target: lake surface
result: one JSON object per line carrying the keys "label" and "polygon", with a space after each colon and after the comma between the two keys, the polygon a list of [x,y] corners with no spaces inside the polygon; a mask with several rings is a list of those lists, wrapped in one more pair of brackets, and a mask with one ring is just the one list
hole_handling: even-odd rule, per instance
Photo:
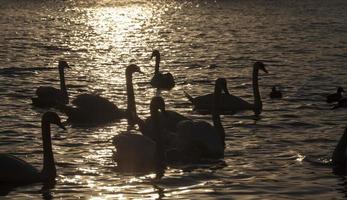
{"label": "lake surface", "polygon": [[[116,198],[157,199],[343,199],[347,194],[345,177],[334,175],[329,165],[332,152],[346,125],[347,109],[331,110],[332,105],[325,103],[325,96],[336,91],[336,86],[344,86],[347,90],[347,0],[267,1],[245,0],[203,1],[148,1],[144,0],[118,1],[52,1],[0,0],[0,152],[12,153],[39,168],[42,166],[41,116],[47,110],[31,107],[31,100],[37,87],[44,85],[60,86],[56,68],[58,60],[65,59],[72,67],[66,71],[66,79],[71,99],[82,92],[93,92],[109,98],[121,108],[126,108],[124,69],[131,63],[138,64],[145,73],[144,75],[135,74],[133,79],[139,116],[143,118],[149,115],[149,101],[157,93],[148,83],[154,71],[154,61],[149,59],[153,49],[159,49],[162,55],[161,70],[171,72],[176,78],[176,87],[169,92],[162,92],[168,109],[175,110],[192,118],[210,121],[210,116],[195,113],[183,93],[183,89],[195,97],[212,91],[214,80],[218,77],[226,77],[230,92],[252,102],[251,66],[256,61],[264,61],[270,74],[260,74],[260,87],[264,109],[260,119],[255,122],[252,111],[230,116],[221,116],[226,133],[226,144],[224,164],[171,167],[167,168],[161,180],[154,179],[155,174],[124,174],[117,172],[112,158],[114,147],[111,141],[114,136],[127,130],[127,124],[125,120],[105,126],[92,128],[79,128],[68,126],[67,132],[52,126],[53,147],[58,176],[54,188],[42,190],[42,183],[16,188],[5,197],[9,199],[112,199]],[[272,85],[280,85],[285,97],[281,100],[270,100],[269,95]],[[211,69],[210,64],[219,66]],[[66,116],[59,114],[65,121]]]}

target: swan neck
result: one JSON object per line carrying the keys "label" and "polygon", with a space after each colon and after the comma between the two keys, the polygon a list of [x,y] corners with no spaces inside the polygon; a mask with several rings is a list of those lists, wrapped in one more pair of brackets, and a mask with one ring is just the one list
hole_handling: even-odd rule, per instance
{"label": "swan neck", "polygon": [[253,70],[252,83],[253,87],[254,103],[254,111],[256,115],[259,115],[262,111],[262,103],[259,89],[258,80],[258,75],[259,71],[257,67],[254,67]]}
{"label": "swan neck", "polygon": [[153,119],[154,131],[154,141],[156,142],[156,146],[157,158],[158,166],[163,166],[164,158],[164,148],[162,138],[160,122],[158,109],[155,109],[151,108],[151,118]]}
{"label": "swan neck", "polygon": [[44,152],[43,158],[44,156],[43,164],[43,168],[41,174],[44,180],[50,180],[55,178],[56,176],[56,171],[54,158],[52,149],[51,138],[50,124],[48,121],[42,120],[42,130],[43,150],[43,154]]}
{"label": "swan neck", "polygon": [[347,128],[346,128],[343,135],[341,137],[333,153],[332,157],[332,161],[333,165],[345,165],[346,161],[347,140]]}
{"label": "swan neck", "polygon": [[221,122],[219,109],[218,107],[220,99],[221,93],[221,88],[215,87],[214,96],[213,104],[212,109],[212,119],[214,127],[219,135],[220,138],[224,148],[225,148],[225,132]]}
{"label": "swan neck", "polygon": [[135,99],[133,86],[132,79],[132,73],[126,73],[126,78],[127,96],[127,108],[128,118],[128,122],[130,125],[134,125],[135,121],[134,117],[136,114],[136,104]]}
{"label": "swan neck", "polygon": [[160,59],[160,55],[156,55],[155,58],[155,73],[159,73],[159,67]]}
{"label": "swan neck", "polygon": [[61,91],[64,96],[66,102],[65,103],[67,104],[69,100],[68,97],[67,89],[66,87],[65,80],[64,69],[63,67],[59,67],[60,83],[60,87]]}

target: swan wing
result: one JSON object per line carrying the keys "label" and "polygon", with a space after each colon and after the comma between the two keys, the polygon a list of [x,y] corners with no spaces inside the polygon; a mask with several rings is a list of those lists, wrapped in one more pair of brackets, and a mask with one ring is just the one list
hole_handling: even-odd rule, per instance
{"label": "swan wing", "polygon": [[[241,98],[233,95],[231,93],[230,95],[226,94],[222,94],[221,98],[220,96],[220,101],[218,105],[219,110],[223,113],[227,114],[228,113],[233,114],[240,111],[245,110],[249,110],[253,109],[253,105],[249,103]],[[205,111],[209,114],[213,104],[213,94],[207,94],[205,95],[196,97],[194,100],[194,105],[195,109],[199,111],[200,110]]]}
{"label": "swan wing", "polygon": [[62,95],[61,90],[57,89],[53,87],[47,86],[40,86],[36,91],[36,95],[40,98],[54,98],[58,96],[61,96]]}
{"label": "swan wing", "polygon": [[40,174],[38,170],[34,167],[23,160],[20,159],[14,156],[7,154],[0,154],[0,183],[7,183],[18,184],[31,183],[40,181]]}
{"label": "swan wing", "polygon": [[161,89],[170,89],[174,87],[175,85],[175,83],[173,75],[170,73],[163,74],[161,73],[156,73],[151,80],[150,83],[153,87]]}
{"label": "swan wing", "polygon": [[83,108],[90,110],[116,110],[117,108],[118,107],[107,99],[98,95],[94,94],[80,94],[82,95],[78,95],[72,102],[72,104],[76,106],[76,107]]}

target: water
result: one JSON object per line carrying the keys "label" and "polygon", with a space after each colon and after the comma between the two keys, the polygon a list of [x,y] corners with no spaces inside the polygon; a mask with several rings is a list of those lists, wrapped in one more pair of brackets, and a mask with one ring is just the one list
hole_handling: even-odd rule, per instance
{"label": "water", "polygon": [[[346,124],[346,110],[330,110],[331,106],[324,102],[326,94],[334,92],[337,86],[346,86],[347,40],[347,2],[343,0],[271,1],[147,1],[143,0],[123,1],[44,1],[0,0],[0,123],[0,152],[13,153],[39,168],[42,164],[42,153],[40,129],[40,117],[45,110],[31,107],[31,98],[38,86],[47,85],[59,86],[56,66],[59,59],[66,59],[72,66],[65,74],[71,98],[83,92],[95,92],[107,97],[122,108],[126,107],[124,68],[131,63],[138,64],[146,74],[134,76],[135,93],[139,115],[143,118],[149,115],[148,104],[155,91],[148,84],[154,70],[154,61],[149,60],[152,49],[159,49],[162,54],[161,70],[174,74],[177,84],[173,91],[161,93],[169,108],[192,118],[210,120],[210,116],[202,116],[192,111],[183,94],[184,90],[195,96],[212,91],[214,81],[218,76],[227,78],[229,91],[252,102],[251,75],[251,66],[257,59],[265,62],[271,74],[261,75],[260,84],[264,107],[260,120],[254,121],[251,111],[232,116],[223,116],[222,120],[226,131],[226,145],[224,163],[210,165],[173,167],[167,169],[161,181],[154,179],[155,174],[120,174],[115,169],[116,164],[112,161],[112,137],[128,129],[125,120],[102,127],[88,128],[69,127],[66,132],[53,127],[53,146],[57,167],[57,183],[54,188],[41,191],[42,183],[16,188],[4,198],[106,199],[121,198],[150,199],[201,199],[343,199],[346,195],[345,178],[334,175],[329,166],[330,156]],[[283,100],[270,100],[268,94],[274,84],[280,85],[284,93]],[[219,65],[211,70],[208,65]],[[65,120],[63,113],[58,114]]]}

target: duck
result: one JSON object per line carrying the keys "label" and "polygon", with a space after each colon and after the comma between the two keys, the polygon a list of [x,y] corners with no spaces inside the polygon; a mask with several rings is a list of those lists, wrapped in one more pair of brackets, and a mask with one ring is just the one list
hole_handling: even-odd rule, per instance
{"label": "duck", "polygon": [[[234,114],[241,111],[248,110],[253,110],[256,115],[260,115],[262,111],[262,103],[260,94],[259,90],[258,79],[259,69],[266,73],[268,73],[265,66],[262,62],[256,61],[253,66],[253,77],[252,79],[254,102],[253,104],[246,101],[239,97],[233,95],[228,91],[225,78],[221,79],[221,84],[223,84],[222,88],[224,92],[219,99],[218,109],[220,109],[220,114]],[[211,107],[213,100],[213,94],[209,94],[200,96],[194,98],[186,92],[184,91],[185,95],[188,99],[193,105],[195,110],[203,114],[211,114]]]}
{"label": "duck", "polygon": [[150,82],[151,86],[160,90],[171,90],[175,85],[175,81],[173,75],[170,73],[162,73],[159,71],[160,55],[159,51],[157,50],[153,50],[151,57],[151,60],[154,56],[155,58],[155,70],[154,75],[151,80]]}
{"label": "duck", "polygon": [[136,106],[133,85],[132,80],[132,76],[135,72],[142,73],[139,66],[132,64],[125,69],[127,96],[127,109],[120,109],[113,103],[107,99],[96,94],[81,94],[76,97],[71,103],[76,107],[66,106],[61,107],[63,111],[68,117],[68,122],[73,124],[86,125],[95,125],[107,123],[112,122],[116,120],[123,119],[127,119],[129,124],[134,124],[134,119],[133,121],[132,116],[136,115]]}
{"label": "duck", "polygon": [[59,104],[65,105],[69,103],[69,98],[65,82],[64,72],[65,68],[70,68],[67,62],[62,60],[61,59],[58,63],[58,67],[60,78],[60,89],[55,88],[50,86],[41,86],[37,88],[36,93],[37,97],[32,97],[32,102],[33,106],[39,107],[42,108],[46,108],[53,107]]}
{"label": "duck", "polygon": [[279,89],[278,91],[276,86],[274,86],[273,85],[272,90],[270,94],[270,98],[273,99],[278,99],[282,98],[282,93]]}
{"label": "duck", "polygon": [[66,129],[61,122],[60,117],[56,113],[52,112],[47,112],[43,114],[41,122],[42,131],[43,151],[43,169],[40,171],[34,167],[34,166],[19,158],[9,154],[0,154],[0,184],[11,185],[22,185],[34,183],[39,182],[51,182],[55,180],[56,176],[56,170],[51,141],[51,134],[50,125],[54,124],[65,130]]}
{"label": "duck", "polygon": [[203,121],[186,120],[178,123],[172,148],[172,150],[167,152],[168,161],[179,162],[198,162],[204,159],[218,159],[224,157],[225,141],[225,132],[223,126],[221,122],[218,106],[222,92],[223,88],[225,85],[225,78],[218,78],[215,82],[215,87],[213,95],[212,113],[212,117],[213,125],[207,122]]}
{"label": "duck", "polygon": [[[120,171],[127,172],[138,172],[158,170],[163,169],[165,165],[165,154],[163,146],[160,124],[159,119],[159,110],[163,110],[164,102],[161,97],[153,97],[150,104],[150,113],[153,120],[154,127],[152,131],[153,138],[148,137],[140,133],[130,133],[128,132],[119,134],[113,138],[113,143],[116,149],[114,157],[117,163],[117,167]],[[139,117],[136,121],[139,126],[143,126],[143,122]]]}
{"label": "duck", "polygon": [[333,94],[329,94],[327,97],[326,102],[329,103],[338,102],[342,97],[342,93],[345,92],[343,88],[342,87],[338,87],[337,90],[337,92]]}
{"label": "duck", "polygon": [[346,174],[347,170],[346,166],[347,162],[347,153],[346,155],[347,149],[347,125],[344,130],[344,132],[339,141],[333,152],[332,157],[332,162],[333,170],[335,173],[339,173]]}

